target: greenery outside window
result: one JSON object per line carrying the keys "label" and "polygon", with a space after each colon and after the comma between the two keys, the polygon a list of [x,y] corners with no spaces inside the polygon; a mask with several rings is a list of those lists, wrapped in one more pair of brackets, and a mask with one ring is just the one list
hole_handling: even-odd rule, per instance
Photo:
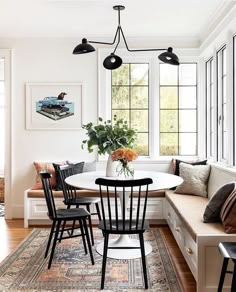
{"label": "greenery outside window", "polygon": [[117,117],[117,119],[122,118],[127,121],[130,127],[136,129],[137,133],[137,145],[135,149],[140,156],[149,156],[149,63],[123,63],[122,66],[117,69],[112,71],[111,76],[111,105],[112,119],[114,122],[114,117]]}
{"label": "greenery outside window", "polygon": [[179,155],[192,156],[197,155],[197,63],[183,63],[178,66],[173,66],[166,64],[160,64],[160,128],[159,134],[160,136],[160,156]]}

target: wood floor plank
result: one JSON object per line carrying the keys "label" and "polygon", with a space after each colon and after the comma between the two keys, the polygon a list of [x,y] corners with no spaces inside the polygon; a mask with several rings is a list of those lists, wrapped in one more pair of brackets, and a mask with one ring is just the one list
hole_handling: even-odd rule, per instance
{"label": "wood floor plank", "polygon": [[[161,232],[165,242],[168,251],[174,266],[177,274],[180,280],[181,285],[184,292],[196,292],[196,283],[194,278],[186,263],[176,242],[168,226],[162,225],[158,227]],[[9,254],[13,252],[18,245],[28,236],[33,229],[32,227],[25,229],[23,225],[23,220],[5,220],[4,218],[0,218],[0,239],[1,243],[0,254],[0,262],[4,260]]]}

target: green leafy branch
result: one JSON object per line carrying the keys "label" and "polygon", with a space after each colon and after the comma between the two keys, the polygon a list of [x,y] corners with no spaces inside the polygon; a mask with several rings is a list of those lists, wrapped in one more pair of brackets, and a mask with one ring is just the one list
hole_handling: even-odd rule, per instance
{"label": "green leafy branch", "polygon": [[111,120],[104,121],[100,116],[98,125],[95,125],[91,122],[81,127],[87,131],[88,139],[82,141],[82,145],[81,146],[83,150],[87,144],[87,148],[90,153],[93,152],[94,146],[98,146],[98,154],[110,154],[115,150],[124,147],[134,148],[137,137],[136,131],[128,127],[127,121],[120,119],[116,120],[116,117],[115,117],[113,126]]}

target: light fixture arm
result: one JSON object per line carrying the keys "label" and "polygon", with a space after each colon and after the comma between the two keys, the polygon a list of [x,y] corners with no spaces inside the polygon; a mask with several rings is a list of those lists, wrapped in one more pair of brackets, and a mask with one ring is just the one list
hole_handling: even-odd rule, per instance
{"label": "light fixture arm", "polygon": [[112,70],[116,69],[122,65],[122,60],[119,56],[115,55],[115,53],[120,43],[122,37],[126,48],[130,52],[139,52],[162,51],[167,51],[162,53],[158,57],[162,62],[167,63],[173,65],[179,65],[179,60],[177,55],[173,53],[173,48],[169,47],[168,49],[164,48],[139,49],[130,49],[127,42],[120,22],[121,22],[120,11],[125,9],[125,6],[121,5],[117,5],[112,8],[118,12],[118,24],[114,38],[112,42],[106,42],[88,40],[85,38],[82,39],[82,43],[76,46],[73,51],[73,54],[83,54],[93,52],[95,51],[95,48],[91,45],[89,43],[108,45],[113,45],[116,43],[114,50],[109,56],[105,58],[103,64],[106,69]]}
{"label": "light fixture arm", "polygon": [[117,8],[116,10],[118,11],[118,24],[117,28],[113,42],[104,42],[94,41],[88,40],[89,43],[103,44],[108,45],[113,45],[116,41],[117,35],[118,37],[118,41],[114,50],[113,53],[115,53],[120,42],[120,35],[121,33],[127,50],[130,52],[134,52],[149,51],[163,51],[167,50],[166,48],[160,49],[129,49],[124,33],[120,23],[120,13],[121,9]]}
{"label": "light fixture arm", "polygon": [[119,31],[119,27],[117,27],[117,28],[113,42],[109,43],[110,42],[104,42],[94,41],[88,40],[89,43],[104,44],[109,45],[113,45],[115,43],[117,36],[117,35]]}
{"label": "light fixture arm", "polygon": [[120,32],[121,28],[122,27],[118,26],[118,40],[113,52],[113,55],[115,53],[120,42]]}
{"label": "light fixture arm", "polygon": [[125,38],[124,33],[122,27],[120,27],[120,29],[125,45],[127,50],[131,52],[135,52],[148,51],[163,51],[168,49],[164,48],[166,49],[129,49],[127,42]]}

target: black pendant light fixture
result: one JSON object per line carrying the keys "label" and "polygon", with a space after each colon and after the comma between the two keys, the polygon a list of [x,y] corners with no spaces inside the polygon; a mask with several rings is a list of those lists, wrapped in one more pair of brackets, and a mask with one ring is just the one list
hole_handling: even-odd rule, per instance
{"label": "black pendant light fixture", "polygon": [[173,53],[173,49],[170,47],[167,49],[129,49],[123,30],[120,23],[120,11],[125,9],[125,6],[119,5],[117,5],[112,8],[117,11],[118,11],[118,24],[113,42],[112,43],[104,42],[91,41],[87,41],[87,39],[83,38],[81,44],[77,45],[73,51],[73,54],[80,54],[89,53],[95,51],[95,48],[91,45],[89,43],[101,44],[110,45],[114,45],[117,39],[117,42],[113,52],[108,56],[104,59],[103,65],[106,69],[111,70],[113,70],[119,68],[122,64],[122,59],[118,56],[115,53],[120,41],[122,35],[126,48],[129,52],[154,51],[166,51],[161,54],[158,57],[162,62],[167,63],[173,65],[179,65],[179,60],[177,55]]}

